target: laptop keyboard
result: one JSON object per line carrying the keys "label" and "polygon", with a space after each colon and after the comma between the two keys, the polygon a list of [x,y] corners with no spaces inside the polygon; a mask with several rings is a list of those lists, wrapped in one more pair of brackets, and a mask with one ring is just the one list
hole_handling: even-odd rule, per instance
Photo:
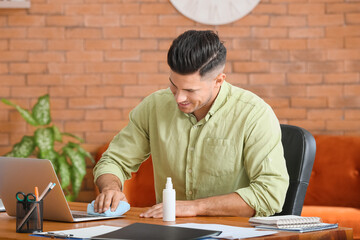
{"label": "laptop keyboard", "polygon": [[83,212],[78,212],[74,213],[74,211],[72,214],[73,218],[90,218],[88,217],[97,218],[95,217],[103,218],[103,216],[97,215],[92,215],[88,214],[85,212],[81,213]]}

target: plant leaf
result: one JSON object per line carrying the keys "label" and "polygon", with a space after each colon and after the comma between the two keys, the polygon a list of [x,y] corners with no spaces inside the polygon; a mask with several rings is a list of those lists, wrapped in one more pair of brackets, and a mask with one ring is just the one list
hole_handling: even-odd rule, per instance
{"label": "plant leaf", "polygon": [[59,154],[52,149],[48,150],[44,150],[39,152],[38,157],[42,159],[47,159],[51,161],[56,172],[57,174],[59,170],[58,162],[57,160],[59,156]]}
{"label": "plant leaf", "polygon": [[18,105],[15,104],[8,100],[3,98],[2,101],[4,103],[15,108],[21,115],[25,120],[25,121],[31,125],[36,126],[40,125],[39,124],[29,111],[22,108]]}
{"label": "plant leaf", "polygon": [[81,143],[84,143],[84,140],[81,138],[75,135],[70,133],[65,132],[61,134],[64,135],[72,137],[76,139]]}
{"label": "plant leaf", "polygon": [[34,135],[36,144],[40,150],[40,152],[44,152],[46,151],[53,150],[54,146],[54,133],[51,127],[47,127],[49,128],[40,128],[36,130]]}
{"label": "plant leaf", "polygon": [[81,152],[76,151],[72,148],[68,146],[64,146],[63,149],[64,153],[70,158],[72,165],[81,175],[85,175],[86,173],[86,169],[85,156],[80,153]]}
{"label": "plant leaf", "polygon": [[84,175],[79,172],[75,167],[74,165],[71,169],[72,174],[71,175],[72,184],[73,196],[70,198],[72,201],[76,199],[81,189],[82,179],[83,181]]}
{"label": "plant leaf", "polygon": [[57,126],[53,125],[52,127],[54,135],[54,140],[60,142],[62,142],[62,135],[60,131]]}
{"label": "plant leaf", "polygon": [[7,153],[6,156],[14,157],[18,157],[25,158],[32,154],[35,148],[35,142],[33,137],[31,136],[23,136],[23,137],[19,143],[15,144],[11,152]]}
{"label": "plant leaf", "polygon": [[71,177],[70,166],[68,162],[66,160],[66,156],[62,155],[60,155],[57,160],[59,167],[59,173],[61,181],[61,185],[62,189],[63,189],[69,186],[70,184]]}
{"label": "plant leaf", "polygon": [[92,161],[90,162],[95,163],[95,161],[92,155],[83,148],[78,144],[73,142],[69,142],[68,145],[68,146],[72,148],[76,148],[80,153],[86,157],[87,157]]}
{"label": "plant leaf", "polygon": [[51,121],[50,110],[49,95],[47,94],[38,98],[38,101],[34,106],[32,110],[32,115],[35,120],[41,125],[46,125],[50,123]]}

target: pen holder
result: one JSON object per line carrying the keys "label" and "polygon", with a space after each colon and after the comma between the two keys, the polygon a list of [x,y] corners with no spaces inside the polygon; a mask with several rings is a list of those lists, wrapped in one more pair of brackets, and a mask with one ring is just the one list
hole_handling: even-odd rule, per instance
{"label": "pen holder", "polygon": [[16,232],[21,233],[32,233],[37,231],[41,231],[42,233],[43,227],[43,200],[39,201],[30,202],[24,201],[17,201],[16,214]]}

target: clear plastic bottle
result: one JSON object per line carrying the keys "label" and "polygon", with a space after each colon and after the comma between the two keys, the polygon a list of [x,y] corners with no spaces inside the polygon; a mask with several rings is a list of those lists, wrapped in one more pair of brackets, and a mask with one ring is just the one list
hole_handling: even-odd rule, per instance
{"label": "clear plastic bottle", "polygon": [[173,189],[173,186],[172,182],[171,177],[167,177],[167,180],[165,189],[163,191],[163,221],[175,221],[175,213],[176,205],[175,207],[176,200],[176,196],[175,189]]}

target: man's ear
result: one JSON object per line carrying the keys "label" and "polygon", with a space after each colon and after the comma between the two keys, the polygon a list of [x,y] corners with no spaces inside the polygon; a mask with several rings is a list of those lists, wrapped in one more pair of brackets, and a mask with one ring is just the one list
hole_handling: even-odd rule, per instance
{"label": "man's ear", "polygon": [[223,73],[221,73],[216,77],[215,82],[215,86],[218,88],[220,88],[222,84],[225,80],[226,78],[226,74],[222,72]]}

